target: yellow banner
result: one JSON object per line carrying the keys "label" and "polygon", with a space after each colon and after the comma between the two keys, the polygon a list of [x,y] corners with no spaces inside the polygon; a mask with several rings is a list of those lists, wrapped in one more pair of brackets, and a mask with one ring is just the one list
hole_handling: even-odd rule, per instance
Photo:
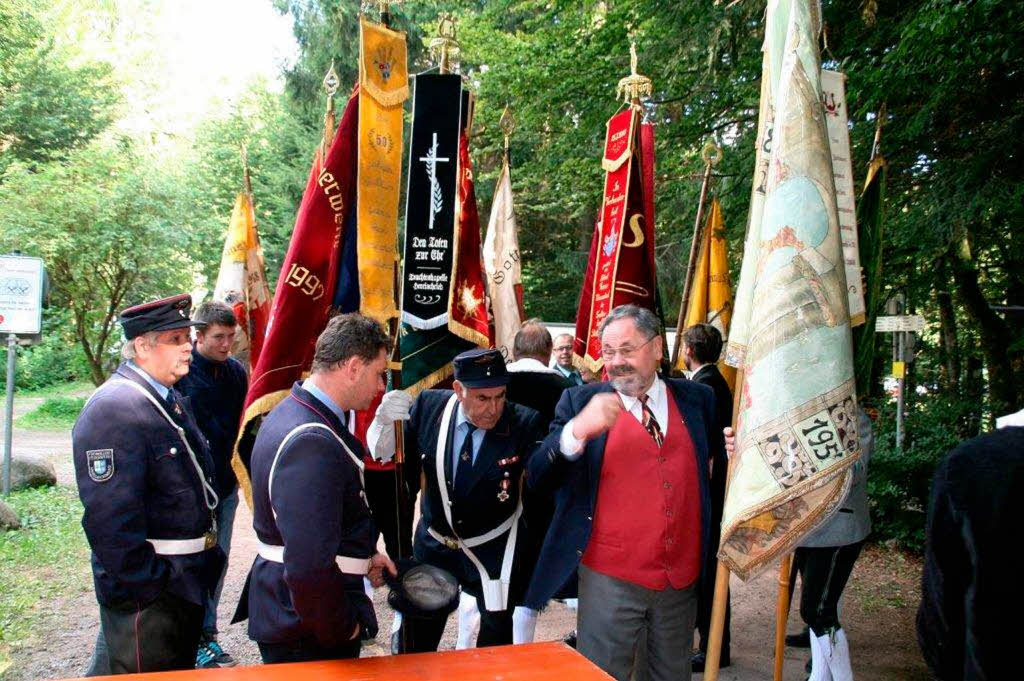
{"label": "yellow banner", "polygon": [[403,121],[403,103],[409,95],[406,38],[405,33],[394,31],[361,17],[360,24],[360,81],[357,204],[357,245],[361,311],[384,324],[399,315],[395,304],[394,271],[396,260],[398,205],[400,192]]}
{"label": "yellow banner", "polygon": [[[714,197],[711,204],[700,247],[684,324],[684,329],[699,323],[707,323],[718,329],[723,338],[723,350],[728,340],[729,330],[733,309],[733,296],[727,256],[723,217],[719,201]],[[717,364],[731,391],[735,389],[736,369],[727,365],[721,357]],[[685,370],[684,354],[680,353],[676,369]]]}

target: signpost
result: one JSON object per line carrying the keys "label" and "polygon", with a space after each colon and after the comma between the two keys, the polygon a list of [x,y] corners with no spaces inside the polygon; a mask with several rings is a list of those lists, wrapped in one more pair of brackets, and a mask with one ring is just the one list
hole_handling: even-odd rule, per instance
{"label": "signpost", "polygon": [[908,352],[909,347],[913,346],[913,337],[907,334],[922,332],[925,327],[924,316],[903,314],[906,304],[902,294],[898,294],[889,300],[886,307],[889,315],[877,317],[875,331],[879,333],[893,333],[893,350],[892,375],[897,381],[896,442],[897,451],[902,451],[904,436],[905,386],[907,362],[912,360],[912,352]]}
{"label": "signpost", "polygon": [[44,283],[44,269],[42,259],[17,255],[2,255],[0,259],[0,336],[6,335],[8,358],[7,364],[2,481],[2,494],[7,497],[10,492],[12,441],[13,401],[15,385],[16,353],[19,336],[35,336],[41,332],[42,307]]}

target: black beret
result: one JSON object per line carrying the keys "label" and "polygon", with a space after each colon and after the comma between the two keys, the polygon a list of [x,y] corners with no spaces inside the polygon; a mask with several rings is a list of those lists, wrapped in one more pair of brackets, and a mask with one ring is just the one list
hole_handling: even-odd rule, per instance
{"label": "black beret", "polygon": [[120,314],[120,322],[123,328],[125,339],[130,340],[150,331],[162,331],[194,326],[205,326],[205,323],[193,321],[190,317],[191,305],[191,297],[188,293],[175,296],[126,308]]}
{"label": "black beret", "polygon": [[454,358],[454,378],[468,388],[489,388],[507,385],[509,379],[504,360],[500,352],[495,349],[474,349],[460,354]]}

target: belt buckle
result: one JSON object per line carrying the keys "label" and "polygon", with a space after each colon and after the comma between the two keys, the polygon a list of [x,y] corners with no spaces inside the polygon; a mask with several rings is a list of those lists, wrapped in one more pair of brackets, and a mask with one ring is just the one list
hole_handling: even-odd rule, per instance
{"label": "belt buckle", "polygon": [[442,536],[444,545],[448,548],[454,550],[459,550],[460,546],[457,540],[447,536]]}
{"label": "belt buckle", "polygon": [[204,550],[209,550],[217,545],[217,532],[213,530],[206,532],[204,536],[205,540],[204,545]]}

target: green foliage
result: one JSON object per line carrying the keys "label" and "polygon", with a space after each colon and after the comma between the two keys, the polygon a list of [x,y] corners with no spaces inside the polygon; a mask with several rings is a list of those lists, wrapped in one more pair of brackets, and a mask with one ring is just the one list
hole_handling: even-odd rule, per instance
{"label": "green foliage", "polygon": [[31,489],[12,493],[5,501],[16,511],[22,523],[21,529],[0,534],[0,627],[0,675],[10,663],[11,652],[31,641],[42,615],[38,607],[44,600],[60,596],[65,597],[91,589],[89,554],[86,540],[80,524],[82,508],[74,489],[57,486]]}
{"label": "green foliage", "polygon": [[87,398],[81,397],[52,397],[46,399],[39,407],[18,419],[18,427],[36,430],[67,430],[72,427],[85,404]]}
{"label": "green foliage", "polygon": [[190,256],[195,246],[194,232],[179,221],[187,212],[188,186],[174,170],[167,170],[135,149],[131,142],[123,139],[108,147],[98,142],[70,154],[67,162],[51,162],[35,171],[20,163],[8,169],[0,198],[0,251],[18,250],[43,258],[51,280],[53,303],[70,311],[72,329],[89,363],[91,379],[98,385],[116,362],[115,345],[120,336],[115,314],[128,304],[191,288],[196,268]]}
{"label": "green foliage", "polygon": [[65,157],[68,151],[84,146],[110,124],[118,95],[111,87],[109,65],[81,58],[55,46],[52,26],[38,18],[45,5],[37,0],[6,0],[0,6],[0,25],[4,28],[0,41],[0,179],[5,169],[16,160],[33,165]]}
{"label": "green foliage", "polygon": [[920,553],[924,546],[925,515],[935,467],[939,460],[962,440],[955,425],[970,421],[978,407],[969,401],[939,394],[919,401],[907,411],[905,420],[906,438],[904,450],[898,452],[895,442],[895,404],[888,404],[880,411],[878,420],[874,423],[876,448],[869,465],[868,494],[871,505],[873,536],[879,540],[895,540],[906,549]]}
{"label": "green foliage", "polygon": [[[67,311],[58,309],[44,310],[43,320],[42,341],[30,346],[17,348],[16,387],[19,393],[26,390],[34,391],[74,381],[80,381],[88,379],[90,372],[81,348],[76,342]],[[6,367],[7,346],[3,344],[0,348],[0,366]],[[0,393],[5,388],[0,385]]]}

